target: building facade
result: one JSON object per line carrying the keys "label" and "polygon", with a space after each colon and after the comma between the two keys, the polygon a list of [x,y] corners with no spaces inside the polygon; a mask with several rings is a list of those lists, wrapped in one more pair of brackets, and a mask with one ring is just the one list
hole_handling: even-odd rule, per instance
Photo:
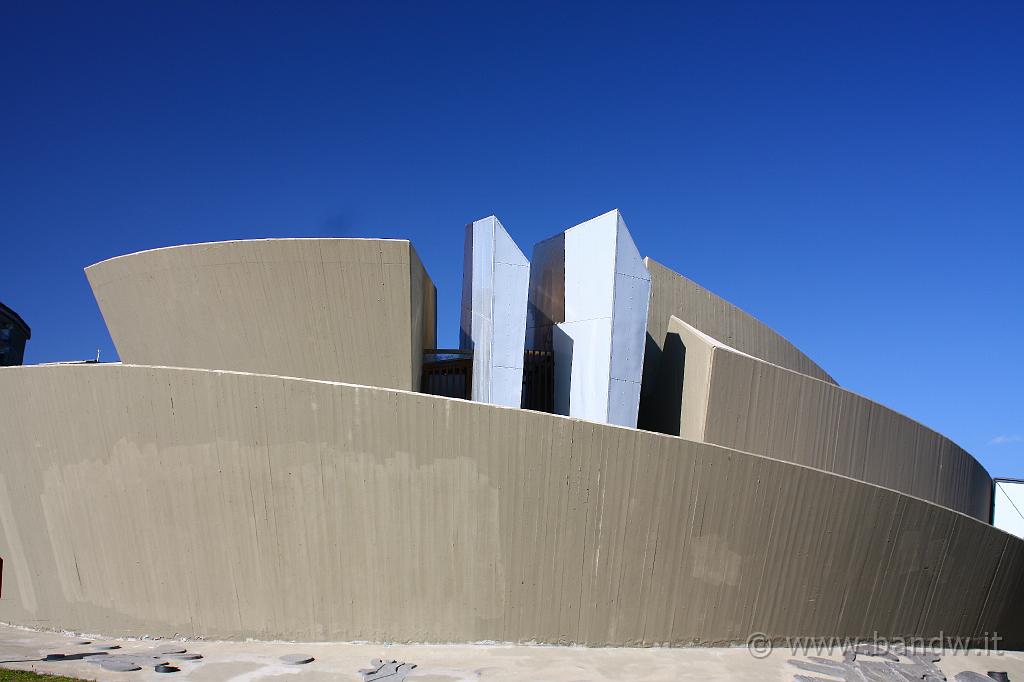
{"label": "building facade", "polygon": [[[569,380],[567,415],[420,393],[423,353],[436,350],[434,286],[408,241],[318,239],[242,241],[161,249],[113,258],[86,270],[123,363],[5,368],[0,374],[0,553],[5,558],[0,621],[114,635],[408,642],[508,641],[607,646],[743,644],[753,632],[770,637],[960,637],[980,641],[994,631],[1010,649],[1024,646],[1024,541],[990,525],[992,480],[970,454],[918,423],[839,387],[822,369],[763,323],[651,260],[599,261],[583,276],[602,301],[601,334],[572,334],[571,356],[554,349],[555,373]],[[574,320],[574,248],[608,249],[566,239],[563,271],[554,258],[530,263],[529,319],[540,310],[553,325]],[[637,389],[625,405],[641,428],[620,424],[611,408],[583,416],[571,414],[573,381],[612,389],[616,348],[637,348],[620,367]],[[518,332],[530,353],[530,322]]]}

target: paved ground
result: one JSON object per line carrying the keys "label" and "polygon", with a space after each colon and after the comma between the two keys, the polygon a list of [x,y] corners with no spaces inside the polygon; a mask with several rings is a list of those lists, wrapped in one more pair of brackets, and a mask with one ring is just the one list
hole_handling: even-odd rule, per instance
{"label": "paved ground", "polygon": [[[408,682],[516,681],[602,682],[761,681],[793,682],[797,675],[807,675],[809,679],[844,679],[841,656],[828,661],[793,656],[787,651],[776,651],[763,659],[754,659],[745,648],[625,649],[507,645],[384,645],[340,643],[227,642],[165,640],[115,640],[0,626],[0,666],[67,675],[93,680],[169,680],[252,682],[284,677],[301,682],[324,680],[362,682],[380,678],[381,682],[400,682],[406,670]],[[1008,672],[1010,681],[1024,682],[1024,653],[1014,652],[1001,655],[946,655],[937,665],[950,680],[966,678],[956,675],[968,670],[980,673],[979,681],[988,670]],[[386,667],[375,674],[361,675],[375,658],[417,665],[412,670],[405,666],[394,673]],[[886,666],[883,659],[861,656],[851,666]],[[307,664],[285,663],[280,657],[297,654],[316,659]],[[153,666],[165,662],[179,668],[179,672],[160,674]],[[109,667],[142,667],[134,672],[118,672],[99,665],[102,660]],[[72,655],[70,659],[50,661],[40,660],[51,654]],[[798,669],[789,661],[798,660],[813,669]],[[180,657],[199,653],[203,658],[189,660]],[[910,666],[905,658],[891,665]],[[174,654],[171,650],[186,650],[186,654]],[[869,679],[890,679],[883,674]]]}

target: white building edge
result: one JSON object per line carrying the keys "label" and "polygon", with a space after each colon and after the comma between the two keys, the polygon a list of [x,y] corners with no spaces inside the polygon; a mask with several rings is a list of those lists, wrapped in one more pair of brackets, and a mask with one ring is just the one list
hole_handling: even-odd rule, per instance
{"label": "white building edge", "polygon": [[993,513],[992,525],[1017,537],[1024,539],[1024,479],[1004,479],[994,478]]}

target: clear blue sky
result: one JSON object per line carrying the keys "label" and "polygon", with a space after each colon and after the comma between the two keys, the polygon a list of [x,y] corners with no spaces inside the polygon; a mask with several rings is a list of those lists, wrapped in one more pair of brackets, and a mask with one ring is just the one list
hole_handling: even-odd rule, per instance
{"label": "clear blue sky", "polygon": [[27,2],[0,3],[0,299],[20,312],[33,328],[29,362],[116,355],[81,269],[106,257],[163,245],[249,237],[392,236],[412,239],[439,288],[439,343],[456,344],[463,224],[488,214],[497,214],[527,253],[535,241],[618,206],[641,249],[776,327],[848,387],[923,421],[970,449],[994,474],[1024,477],[1024,274],[1024,2],[583,4],[389,3]]}

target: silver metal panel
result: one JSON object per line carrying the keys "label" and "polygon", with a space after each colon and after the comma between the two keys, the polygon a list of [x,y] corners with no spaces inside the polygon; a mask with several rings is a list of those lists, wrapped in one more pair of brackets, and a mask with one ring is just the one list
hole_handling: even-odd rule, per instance
{"label": "silver metal panel", "polygon": [[555,351],[555,412],[593,421],[636,427],[650,293],[650,277],[620,213],[615,210],[583,223],[536,245],[534,249],[527,342],[530,348]]}
{"label": "silver metal panel", "polygon": [[521,404],[523,360],[529,279],[529,262],[494,215],[466,225],[462,314],[461,347],[474,350],[472,397],[474,401],[517,407]]}

